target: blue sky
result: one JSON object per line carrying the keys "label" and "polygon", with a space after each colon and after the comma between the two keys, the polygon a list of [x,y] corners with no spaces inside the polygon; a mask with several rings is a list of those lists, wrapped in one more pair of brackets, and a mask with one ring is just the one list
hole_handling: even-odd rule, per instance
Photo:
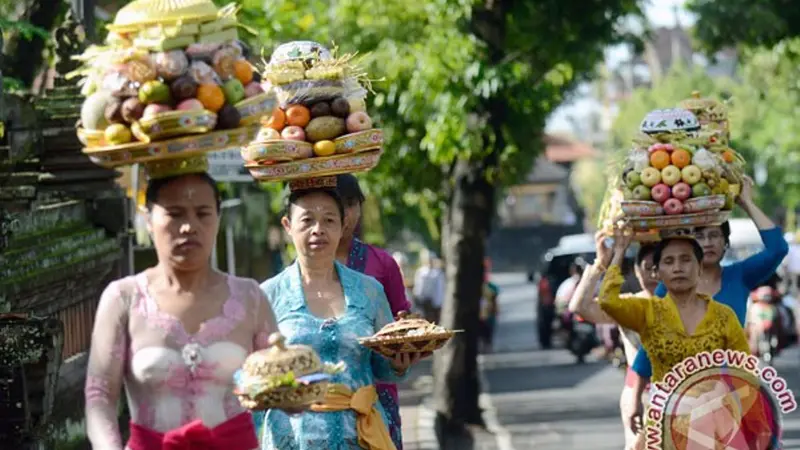
{"label": "blue sky", "polygon": [[[678,19],[683,26],[690,25],[694,22],[693,18],[683,7],[685,0],[650,0],[645,7],[646,16],[653,26],[674,26],[676,21],[674,8],[678,6]],[[568,116],[580,116],[582,110],[592,109],[600,106],[590,98],[582,97],[576,97],[573,101],[560,107],[548,120],[547,131],[570,131]],[[627,49],[618,47],[607,50],[607,59],[611,65],[627,56]]]}

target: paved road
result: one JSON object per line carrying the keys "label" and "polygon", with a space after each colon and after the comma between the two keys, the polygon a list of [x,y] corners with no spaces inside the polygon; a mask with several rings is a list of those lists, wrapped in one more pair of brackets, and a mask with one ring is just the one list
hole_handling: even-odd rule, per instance
{"label": "paved road", "polygon": [[[620,450],[624,443],[619,415],[618,402],[624,374],[605,362],[590,361],[582,365],[575,364],[573,357],[563,350],[539,350],[534,325],[535,313],[534,286],[527,283],[524,274],[495,274],[492,279],[501,287],[499,319],[494,354],[480,356],[485,392],[481,400],[486,410],[486,421],[495,434],[483,438],[475,448],[506,450],[567,450],[571,449]],[[430,391],[429,369],[422,365],[412,379],[414,390],[403,390],[403,402],[408,405],[403,413],[408,430],[405,435],[409,443],[407,450],[437,449],[432,433],[432,412],[426,405],[426,396]],[[800,351],[792,349],[783,354],[774,365],[800,397]],[[800,450],[800,410],[784,417],[784,450]],[[421,400],[422,408],[413,408]],[[417,425],[412,431],[409,421]]]}

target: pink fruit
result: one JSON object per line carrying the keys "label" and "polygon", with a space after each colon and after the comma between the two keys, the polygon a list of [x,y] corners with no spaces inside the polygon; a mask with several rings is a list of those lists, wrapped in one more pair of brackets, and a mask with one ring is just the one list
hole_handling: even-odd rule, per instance
{"label": "pink fruit", "polygon": [[652,187],[651,192],[651,196],[654,201],[661,203],[663,203],[668,200],[671,196],[671,191],[670,187],[663,183],[660,183]]}
{"label": "pink fruit", "polygon": [[187,99],[178,104],[176,108],[178,110],[203,110],[204,106],[199,100],[195,99]]}
{"label": "pink fruit", "polygon": [[671,144],[663,144],[662,149],[668,152],[670,152],[674,151],[674,146]]}
{"label": "pink fruit", "polygon": [[371,119],[366,113],[361,111],[351,113],[346,120],[346,128],[349,133],[353,133],[366,130],[371,129],[373,124]]}
{"label": "pink fruit", "polygon": [[305,135],[304,129],[298,126],[289,126],[285,127],[281,133],[281,135],[284,139],[288,140],[305,141],[306,136]]}
{"label": "pink fruit", "polygon": [[142,117],[146,118],[154,116],[160,113],[171,111],[171,109],[169,106],[158,104],[149,104],[144,109]]}
{"label": "pink fruit", "polygon": [[684,182],[680,182],[672,187],[672,196],[677,199],[682,201],[690,198],[692,194],[692,190],[691,186]]}
{"label": "pink fruit", "polygon": [[676,198],[670,198],[663,204],[664,210],[666,214],[671,215],[679,214],[683,212],[684,207],[682,202]]}
{"label": "pink fruit", "polygon": [[260,94],[264,92],[263,86],[257,82],[250,82],[245,88],[245,97],[248,98],[253,97]]}

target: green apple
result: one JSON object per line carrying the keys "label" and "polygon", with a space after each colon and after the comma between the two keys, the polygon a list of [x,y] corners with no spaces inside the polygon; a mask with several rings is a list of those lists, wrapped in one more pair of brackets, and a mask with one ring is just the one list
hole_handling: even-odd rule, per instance
{"label": "green apple", "polygon": [[639,185],[634,188],[632,193],[635,199],[645,201],[651,200],[651,190],[647,187],[643,185]]}
{"label": "green apple", "polygon": [[633,200],[635,199],[632,190],[626,187],[622,190],[624,200]]}
{"label": "green apple", "polygon": [[659,170],[652,167],[648,167],[643,169],[640,175],[641,182],[644,186],[651,187],[661,182],[661,173]]}
{"label": "green apple", "polygon": [[169,86],[157,80],[146,81],[139,89],[138,96],[141,103],[148,104],[167,104],[171,103],[171,94]]}
{"label": "green apple", "polygon": [[681,170],[682,180],[686,183],[690,185],[694,185],[698,183],[702,180],[702,172],[700,168],[694,165],[688,165]]}
{"label": "green apple", "polygon": [[707,196],[711,195],[711,188],[707,184],[703,183],[696,183],[692,188],[692,193],[693,197],[700,197]]}
{"label": "green apple", "polygon": [[642,184],[641,177],[639,173],[634,171],[632,171],[627,174],[626,179],[627,185],[632,188]]}
{"label": "green apple", "polygon": [[244,99],[246,94],[245,89],[242,83],[237,78],[232,78],[223,85],[223,89],[225,97],[228,103],[233,105],[239,102]]}

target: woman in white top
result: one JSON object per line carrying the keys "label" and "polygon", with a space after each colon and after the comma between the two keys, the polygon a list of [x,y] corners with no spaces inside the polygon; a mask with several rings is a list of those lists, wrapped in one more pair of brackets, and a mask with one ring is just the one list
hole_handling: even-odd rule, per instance
{"label": "woman in white top", "polygon": [[[112,282],[102,294],[95,319],[85,390],[87,435],[94,449],[111,450],[148,450],[165,448],[224,448],[230,450],[249,450],[258,448],[252,417],[240,405],[233,392],[233,375],[252,351],[267,347],[269,335],[278,329],[269,303],[255,281],[231,276],[212,269],[210,259],[220,224],[220,196],[214,180],[204,172],[152,180],[147,189],[148,226],[158,258],[158,264],[138,274]],[[124,384],[131,418],[129,440],[123,444],[118,424],[117,403]]]}

